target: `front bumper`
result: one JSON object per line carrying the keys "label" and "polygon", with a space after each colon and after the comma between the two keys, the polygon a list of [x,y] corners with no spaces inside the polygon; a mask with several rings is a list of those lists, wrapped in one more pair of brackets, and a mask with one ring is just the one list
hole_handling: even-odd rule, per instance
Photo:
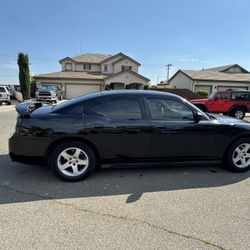
{"label": "front bumper", "polygon": [[43,101],[47,101],[45,100],[50,101],[56,101],[57,99],[57,97],[47,96],[37,96],[36,98],[39,102],[40,100]]}

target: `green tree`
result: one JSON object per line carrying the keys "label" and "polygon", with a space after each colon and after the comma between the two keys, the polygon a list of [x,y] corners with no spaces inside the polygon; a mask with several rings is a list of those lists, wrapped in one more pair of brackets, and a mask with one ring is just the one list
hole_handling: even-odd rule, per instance
{"label": "green tree", "polygon": [[17,62],[19,67],[19,79],[21,91],[24,100],[26,100],[30,98],[30,77],[29,64],[29,60],[28,55],[23,53],[19,53],[18,56]]}

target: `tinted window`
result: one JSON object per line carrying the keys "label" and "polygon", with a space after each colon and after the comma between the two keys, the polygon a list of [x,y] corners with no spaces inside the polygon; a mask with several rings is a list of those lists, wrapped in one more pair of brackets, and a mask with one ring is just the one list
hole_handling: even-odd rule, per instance
{"label": "tinted window", "polygon": [[4,87],[0,87],[0,92],[6,92]]}
{"label": "tinted window", "polygon": [[249,100],[249,93],[245,92],[233,92],[232,95],[232,100],[239,101]]}
{"label": "tinted window", "polygon": [[151,115],[152,119],[161,120],[183,121],[188,120],[194,120],[194,118],[192,110],[184,104],[180,102],[175,100],[161,99],[151,99],[149,98],[147,102]]}
{"label": "tinted window", "polygon": [[223,100],[228,99],[228,92],[220,92],[218,97],[219,97],[220,100]]}
{"label": "tinted window", "polygon": [[107,117],[114,119],[141,119],[142,117],[139,101],[139,100],[132,98],[124,98],[120,97],[118,100],[118,98],[114,99],[101,99],[103,100],[98,99],[97,101],[89,103],[88,107],[86,111],[87,114],[98,115],[104,116]]}

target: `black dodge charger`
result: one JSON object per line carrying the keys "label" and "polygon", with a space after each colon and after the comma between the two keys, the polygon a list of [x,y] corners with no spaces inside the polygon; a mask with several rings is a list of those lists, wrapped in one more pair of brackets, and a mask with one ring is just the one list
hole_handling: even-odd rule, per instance
{"label": "black dodge charger", "polygon": [[223,116],[206,114],[184,99],[178,96],[155,91],[126,91],[110,91],[91,94],[67,101],[57,106],[43,106],[38,102],[27,102],[15,106],[18,114],[15,132],[9,139],[9,153],[12,160],[20,162],[32,162],[36,160],[48,163],[56,175],[67,181],[75,181],[83,179],[90,174],[95,168],[103,163],[118,163],[155,162],[162,161],[170,163],[223,163],[230,170],[240,172],[248,170],[250,165],[250,123]]}

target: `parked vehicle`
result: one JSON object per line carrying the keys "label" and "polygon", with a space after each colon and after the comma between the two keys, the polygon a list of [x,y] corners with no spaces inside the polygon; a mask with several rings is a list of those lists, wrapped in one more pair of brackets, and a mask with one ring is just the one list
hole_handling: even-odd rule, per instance
{"label": "parked vehicle", "polygon": [[250,165],[250,123],[229,117],[214,115],[207,115],[186,100],[173,94],[154,91],[127,90],[125,91],[107,91],[94,93],[70,100],[56,106],[44,106],[39,102],[27,102],[15,106],[18,113],[15,133],[9,138],[9,153],[12,160],[22,162],[32,162],[36,159],[43,160],[48,163],[57,176],[68,181],[78,181],[89,175],[100,163],[137,162],[149,162],[162,161],[170,163],[219,163],[223,162],[232,171],[240,172],[248,170]]}
{"label": "parked vehicle", "polygon": [[242,119],[245,117],[245,113],[250,111],[250,91],[244,90],[236,90],[230,89],[226,91],[221,91],[212,93],[208,98],[209,99],[201,99],[191,100],[192,103],[200,109],[205,112],[216,113],[223,113],[224,115],[228,115],[234,117],[238,119]]}
{"label": "parked vehicle", "polygon": [[11,95],[9,91],[9,88],[6,86],[0,86],[0,103],[5,103],[9,105],[11,104]]}
{"label": "parked vehicle", "polygon": [[58,100],[62,100],[62,90],[58,87],[60,86],[54,85],[45,85],[40,88],[38,88],[35,94],[36,96],[36,100],[39,101],[46,101],[57,102]]}

